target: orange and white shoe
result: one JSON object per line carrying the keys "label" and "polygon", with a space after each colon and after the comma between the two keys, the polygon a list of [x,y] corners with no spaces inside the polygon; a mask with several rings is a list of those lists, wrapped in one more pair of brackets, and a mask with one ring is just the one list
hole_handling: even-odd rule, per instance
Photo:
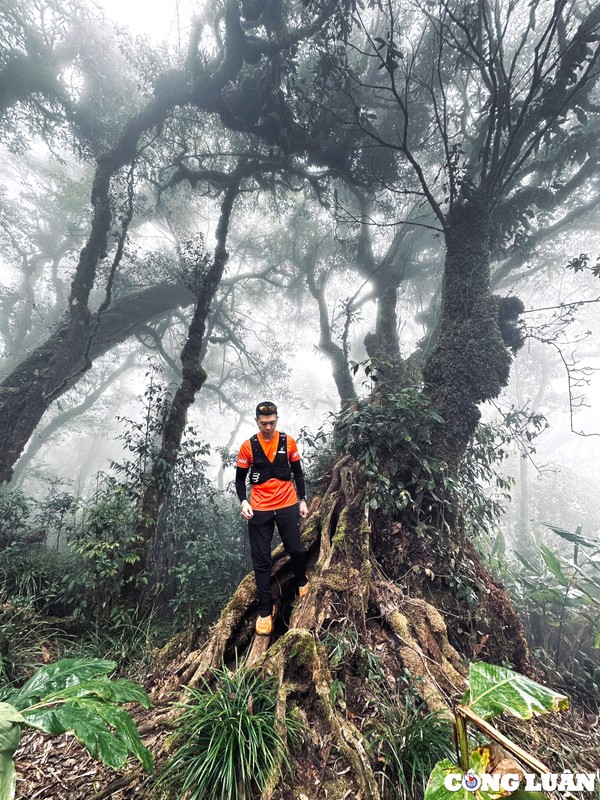
{"label": "orange and white shoe", "polygon": [[273,620],[275,613],[275,607],[273,607],[272,614],[264,617],[260,616],[257,617],[255,628],[257,634],[262,635],[271,635],[273,628]]}
{"label": "orange and white shoe", "polygon": [[305,598],[308,594],[310,590],[310,583],[308,580],[305,585],[298,588],[299,595],[300,600],[301,599]]}

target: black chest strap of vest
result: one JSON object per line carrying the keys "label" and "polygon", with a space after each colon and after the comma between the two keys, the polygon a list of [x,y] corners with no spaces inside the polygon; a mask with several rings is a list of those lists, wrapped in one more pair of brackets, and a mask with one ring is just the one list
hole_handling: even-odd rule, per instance
{"label": "black chest strap of vest", "polygon": [[256,433],[250,440],[252,451],[252,457],[253,461],[250,470],[250,481],[251,485],[261,484],[272,478],[284,481],[292,481],[292,470],[289,462],[287,448],[287,435],[280,431],[277,451],[274,459],[272,462],[267,458]]}

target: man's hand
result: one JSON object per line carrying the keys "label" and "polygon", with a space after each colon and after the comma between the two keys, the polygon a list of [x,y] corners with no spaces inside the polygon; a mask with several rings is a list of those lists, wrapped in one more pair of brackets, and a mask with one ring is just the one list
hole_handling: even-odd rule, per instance
{"label": "man's hand", "polygon": [[307,504],[305,500],[301,500],[299,504],[299,513],[301,518],[305,520],[309,512]]}
{"label": "man's hand", "polygon": [[244,519],[248,520],[253,517],[253,510],[250,504],[247,500],[243,500],[241,504],[241,514]]}

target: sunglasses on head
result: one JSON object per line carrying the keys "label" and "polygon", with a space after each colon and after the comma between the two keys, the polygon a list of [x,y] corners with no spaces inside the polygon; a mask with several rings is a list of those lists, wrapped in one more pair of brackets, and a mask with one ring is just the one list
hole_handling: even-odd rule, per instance
{"label": "sunglasses on head", "polygon": [[271,404],[262,404],[258,406],[258,411],[261,413],[276,413],[277,409],[275,405]]}

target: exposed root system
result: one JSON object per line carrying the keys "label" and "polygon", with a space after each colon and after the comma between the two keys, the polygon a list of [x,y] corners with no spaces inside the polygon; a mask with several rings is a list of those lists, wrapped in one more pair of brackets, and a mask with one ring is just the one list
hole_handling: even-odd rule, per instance
{"label": "exposed root system", "polygon": [[[186,687],[195,687],[211,679],[211,671],[225,662],[231,670],[243,663],[276,677],[278,684],[277,724],[283,734],[286,716],[292,709],[304,720],[305,740],[300,751],[293,754],[294,779],[281,762],[275,765],[260,800],[319,800],[326,797],[378,800],[381,796],[376,768],[370,755],[366,733],[376,708],[376,697],[397,695],[404,687],[402,676],[409,673],[411,684],[429,710],[449,715],[452,705],[465,689],[470,644],[461,654],[450,642],[443,614],[455,608],[454,618],[463,613],[456,599],[437,604],[433,599],[450,590],[440,584],[432,593],[430,576],[420,593],[412,563],[402,565],[410,581],[392,581],[381,569],[378,553],[372,551],[373,532],[353,466],[346,456],[336,463],[327,492],[314,501],[302,538],[308,550],[311,591],[303,600],[297,599],[289,558],[281,548],[273,554],[273,589],[277,612],[272,636],[256,636],[253,629],[258,611],[253,575],[245,577],[202,644],[180,659],[161,664],[161,675],[152,695],[158,707],[140,728],[153,742],[160,761],[167,729],[172,726],[177,712],[168,711],[168,702],[185,695]],[[345,694],[342,701],[335,691],[340,679],[329,657],[331,638],[348,636],[350,631],[357,652],[369,653],[379,670],[367,680],[353,666],[351,653],[344,667]],[[71,800],[81,797],[155,797],[151,784],[145,784],[137,773],[117,777],[113,794],[100,794],[110,781],[86,794],[65,795]],[[504,626],[510,602],[501,588],[491,582],[489,588]],[[22,789],[18,797],[61,798],[62,794],[26,793]],[[525,640],[511,643],[527,662]],[[410,554],[410,542],[404,542],[399,551]],[[486,573],[481,566],[481,581]]]}

